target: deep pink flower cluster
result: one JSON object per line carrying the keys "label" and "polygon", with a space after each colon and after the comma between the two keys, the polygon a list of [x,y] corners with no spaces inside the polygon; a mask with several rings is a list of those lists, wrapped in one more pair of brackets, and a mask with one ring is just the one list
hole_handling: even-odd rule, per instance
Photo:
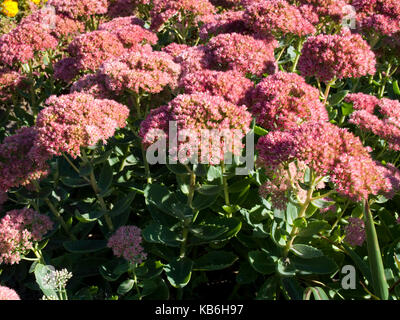
{"label": "deep pink flower cluster", "polygon": [[210,70],[203,70],[185,74],[180,81],[180,87],[184,88],[185,93],[189,94],[199,92],[209,93],[210,95],[219,96],[232,103],[238,105],[246,104],[247,100],[247,96],[251,88],[253,88],[253,82],[246,78],[242,74],[235,71],[226,71],[226,72]]}
{"label": "deep pink flower cluster", "polygon": [[192,48],[185,44],[179,44],[174,42],[162,48],[162,51],[169,54],[170,55],[175,59],[177,56],[189,48]]}
{"label": "deep pink flower cluster", "polygon": [[88,32],[77,37],[68,45],[68,51],[72,57],[76,59],[78,69],[83,71],[88,70],[96,71],[99,66],[105,61],[113,57],[117,57],[126,52],[123,44],[116,34],[103,30],[96,30],[98,31]]}
{"label": "deep pink flower cluster", "polygon": [[347,242],[353,246],[362,246],[366,238],[365,225],[363,220],[359,218],[349,217],[351,218],[348,218],[349,223],[345,228],[345,235],[346,233],[345,240]]}
{"label": "deep pink flower cluster", "polygon": [[352,3],[357,13],[357,17],[358,27],[361,29],[371,29],[377,31],[382,34],[391,36],[400,31],[400,3],[396,0],[376,0],[372,1],[368,0],[353,0]]}
{"label": "deep pink flower cluster", "polygon": [[118,17],[126,17],[132,15],[135,9],[141,6],[147,5],[150,4],[150,0],[112,0],[107,2],[109,3],[107,15],[113,18]]}
{"label": "deep pink flower cluster", "polygon": [[23,256],[27,254],[33,247],[33,243],[42,240],[44,235],[53,228],[53,223],[48,216],[38,213],[31,209],[23,209],[19,210],[14,210],[7,212],[0,222],[0,263],[14,264],[19,262]]}
{"label": "deep pink flower cluster", "polygon": [[304,18],[296,6],[291,5],[285,0],[270,0],[266,1],[260,0],[262,1],[255,1],[248,6],[245,11],[244,19],[254,32],[266,35],[270,35],[271,33],[281,35],[290,34],[294,34],[299,36],[303,36],[315,33],[315,28],[308,20]]}
{"label": "deep pink flower cluster", "polygon": [[244,15],[244,11],[226,11],[219,14],[214,14],[201,17],[199,20],[204,23],[200,28],[199,33],[200,38],[204,41],[210,38],[219,34],[236,32],[234,33],[251,33],[245,22]]}
{"label": "deep pink flower cluster", "polygon": [[14,93],[16,92],[17,88],[21,88],[22,87],[24,83],[26,78],[19,73],[17,72],[5,69],[0,69],[0,102],[5,102],[11,99]]}
{"label": "deep pink flower cluster", "polygon": [[296,159],[303,162],[312,169],[321,177],[329,175],[331,180],[335,185],[337,192],[348,197],[353,200],[358,201],[368,198],[368,195],[387,194],[393,194],[394,189],[398,187],[398,182],[390,179],[390,175],[386,171],[389,167],[384,167],[372,159],[369,153],[370,149],[363,146],[360,139],[345,129],[340,128],[328,122],[306,122],[298,128],[294,128],[283,132],[274,131],[261,138],[258,143],[257,147],[261,161],[266,166],[276,166],[283,162],[290,162]]}
{"label": "deep pink flower cluster", "polygon": [[130,27],[137,25],[143,27],[144,27],[145,22],[141,19],[136,17],[137,16],[128,16],[126,17],[119,17],[115,18],[110,21],[104,22],[99,25],[98,30],[105,30],[111,32],[114,30],[119,29]]}
{"label": "deep pink flower cluster", "polygon": [[366,41],[358,34],[351,34],[346,28],[341,34],[331,35],[327,35],[321,34],[317,36],[308,38],[303,47],[299,61],[298,68],[303,76],[314,76],[322,81],[329,81],[335,78],[341,79],[344,78],[358,78],[369,74],[373,75],[376,70],[375,66],[376,64],[375,55]]}
{"label": "deep pink flower cluster", "polygon": [[349,0],[300,0],[300,4],[299,9],[303,14],[304,17],[314,24],[319,23],[322,18],[328,17],[332,19],[337,22],[341,21],[345,17],[353,12],[350,12],[351,8],[349,6]]}
{"label": "deep pink flower cluster", "polygon": [[142,242],[141,229],[135,226],[122,226],[109,238],[107,246],[112,249],[114,254],[118,257],[122,257],[129,262],[133,264],[140,264],[147,258],[147,254],[145,253],[141,243]]}
{"label": "deep pink flower cluster", "polygon": [[[363,131],[371,132],[377,136],[382,138],[388,142],[388,147],[396,151],[400,151],[400,102],[397,100],[393,100],[385,98],[379,99],[374,96],[359,93],[357,94],[351,94],[346,97],[346,102],[353,102],[353,107],[356,111],[351,114],[349,122],[355,124]],[[379,117],[375,114],[380,113]]]}
{"label": "deep pink flower cluster", "polygon": [[35,141],[37,137],[37,131],[33,128],[21,128],[14,135],[6,137],[0,147],[0,191],[6,191],[13,187],[24,186],[29,184],[34,180],[36,180],[47,174],[48,168],[46,162],[49,158],[49,155],[43,150],[35,145]]}
{"label": "deep pink flower cluster", "polygon": [[153,7],[150,13],[151,19],[151,30],[159,30],[161,26],[171,18],[177,14],[180,22],[190,14],[197,16],[207,15],[215,13],[215,9],[213,5],[207,0],[200,0],[196,1],[188,0],[153,0]]}
{"label": "deep pink flower cluster", "polygon": [[180,161],[185,162],[194,158],[202,163],[219,164],[223,161],[225,152],[230,152],[236,155],[240,155],[243,147],[242,139],[250,129],[251,115],[245,106],[237,106],[229,102],[218,96],[212,96],[206,93],[196,93],[191,95],[183,94],[178,96],[167,105],[153,110],[141,125],[140,134],[142,138],[142,143],[147,147],[154,143],[161,137],[168,137],[169,129],[168,124],[172,121],[176,121],[178,134],[178,139],[177,154]]}
{"label": "deep pink flower cluster", "polygon": [[274,49],[278,46],[278,42],[272,37],[255,38],[253,36],[234,33],[228,34],[221,34],[211,39],[207,45],[207,47],[210,51],[210,58],[214,63],[216,69],[225,70],[232,70],[240,72],[244,74],[249,73],[257,75],[261,75],[265,73],[271,74],[275,73],[277,67],[274,55]]}
{"label": "deep pink flower cluster", "polygon": [[21,300],[19,296],[16,292],[15,290],[9,288],[4,286],[0,286],[0,300]]}
{"label": "deep pink flower cluster", "polygon": [[73,80],[79,73],[78,63],[76,58],[66,57],[56,62],[53,67],[54,69],[54,74],[53,74],[56,79],[62,80],[67,83]]}
{"label": "deep pink flower cluster", "polygon": [[206,69],[210,68],[212,63],[209,56],[207,47],[201,45],[199,46],[195,46],[186,48],[174,46],[171,50],[174,50],[175,54],[177,54],[173,61],[179,63],[181,67],[182,75],[189,73]]}
{"label": "deep pink flower cluster", "polygon": [[125,122],[130,113],[127,107],[112,100],[102,99],[96,99],[91,95],[83,93],[73,93],[60,96],[52,96],[46,100],[46,108],[41,111],[38,115],[36,123],[36,127],[38,132],[36,143],[47,150],[50,154],[59,155],[64,152],[69,154],[74,158],[80,155],[80,147],[85,147],[95,145],[100,139],[105,143],[107,139],[114,135],[115,129],[125,127]]}
{"label": "deep pink flower cluster", "polygon": [[43,24],[36,22],[32,22],[19,25],[9,33],[5,34],[0,37],[0,62],[11,66],[15,63],[19,62],[24,63],[33,58],[35,53],[38,52],[56,48],[58,44],[57,39],[50,34]]}
{"label": "deep pink flower cluster", "polygon": [[95,99],[114,99],[114,93],[108,89],[106,85],[106,79],[105,75],[101,74],[98,72],[94,74],[88,74],[82,77],[78,80],[73,83],[70,89],[70,93],[79,92],[88,94],[92,95]]}
{"label": "deep pink flower cluster", "polygon": [[162,91],[164,87],[176,88],[181,69],[179,65],[173,61],[172,57],[166,53],[157,51],[143,50],[139,51],[127,53],[117,58],[108,60],[100,67],[99,72],[105,75],[107,87],[111,90],[117,93],[121,93],[125,90],[130,90],[137,93],[145,92],[154,93],[158,93]]}
{"label": "deep pink flower cluster", "polygon": [[108,9],[108,5],[107,0],[50,0],[46,3],[49,6],[55,7],[56,13],[66,15],[73,19],[80,17],[85,17],[91,15],[99,14],[103,14],[107,13]]}
{"label": "deep pink flower cluster", "polygon": [[320,102],[318,89],[308,85],[302,77],[294,73],[279,72],[275,74],[263,79],[252,92],[252,111],[260,125],[269,130],[283,130],[297,126],[306,121],[328,121],[329,117],[324,104]]}

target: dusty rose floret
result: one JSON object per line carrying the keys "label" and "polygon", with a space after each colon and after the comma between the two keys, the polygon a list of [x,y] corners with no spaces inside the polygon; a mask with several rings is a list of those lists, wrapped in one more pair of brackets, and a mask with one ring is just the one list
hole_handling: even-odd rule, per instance
{"label": "dusty rose floret", "polygon": [[349,223],[345,228],[344,230],[346,235],[345,237],[345,241],[349,243],[350,245],[355,246],[362,246],[366,238],[365,227],[364,221],[363,220],[358,218],[351,217],[349,218],[348,219]]}
{"label": "dusty rose floret", "polygon": [[98,30],[83,34],[75,38],[69,45],[67,49],[71,56],[76,59],[78,69],[83,71],[88,70],[96,71],[99,66],[105,61],[111,58],[119,56],[126,52],[123,44],[115,34],[105,30]]}
{"label": "dusty rose floret", "polygon": [[74,158],[80,155],[80,148],[94,145],[101,139],[105,144],[107,139],[114,135],[115,129],[125,127],[129,111],[127,107],[112,100],[102,99],[96,99],[91,95],[83,93],[73,93],[57,97],[52,96],[46,100],[46,107],[38,114],[36,125],[38,136],[36,140],[36,144],[47,150],[51,154],[56,155],[60,155],[64,152],[69,154]]}
{"label": "dusty rose floret", "polygon": [[73,80],[79,73],[78,63],[76,59],[77,58],[66,57],[56,62],[53,67],[54,69],[54,77],[57,79],[62,80],[67,83]]}
{"label": "dusty rose floret", "polygon": [[375,66],[376,64],[375,55],[366,41],[358,34],[351,34],[348,30],[344,30],[341,34],[331,35],[327,35],[321,34],[317,36],[308,38],[303,47],[299,61],[298,68],[303,76],[314,76],[320,80],[326,82],[335,78],[339,79],[346,78],[358,78],[369,74],[374,75],[376,70]]}
{"label": "dusty rose floret", "polygon": [[172,57],[166,53],[157,51],[137,51],[128,53],[118,58],[109,60],[100,67],[99,72],[105,75],[107,87],[113,92],[120,93],[126,90],[130,90],[136,93],[144,92],[155,93],[159,93],[167,86],[173,89],[177,86],[177,82],[181,69],[179,65],[173,61]]}
{"label": "dusty rose floret", "polygon": [[317,121],[321,120],[328,121],[329,117],[325,107],[320,101],[319,96],[319,90],[307,84],[302,77],[294,73],[279,72],[262,80],[253,91],[251,96],[252,104],[252,112],[256,117],[257,123],[269,130],[283,130],[297,126],[306,121]]}
{"label": "dusty rose floret", "polygon": [[42,241],[44,235],[53,228],[53,223],[48,216],[38,213],[31,209],[21,209],[7,212],[0,222],[0,263],[12,264],[19,263],[22,257],[28,253],[33,247],[34,242]]}
{"label": "dusty rose floret", "polygon": [[199,45],[201,46],[187,47],[186,49],[182,48],[181,52],[174,57],[174,61],[180,64],[181,68],[182,74],[183,75],[187,73],[198,71],[211,68],[212,62],[210,58],[209,51],[206,46]]}
{"label": "dusty rose floret", "polygon": [[0,286],[0,300],[21,300],[19,296],[16,292],[16,291],[10,288],[4,286]]}
{"label": "dusty rose floret", "polygon": [[189,94],[197,92],[209,93],[211,95],[224,97],[222,98],[237,105],[247,104],[247,96],[251,88],[253,88],[253,83],[238,72],[232,71],[226,71],[226,72],[210,70],[204,70],[185,74],[180,80],[180,87],[184,88],[185,93]]}
{"label": "dusty rose floret", "polygon": [[114,99],[114,94],[107,87],[105,83],[106,79],[105,75],[98,73],[95,74],[88,74],[84,76],[78,80],[73,83],[70,89],[70,93],[79,92],[88,94],[92,95],[95,99]]}
{"label": "dusty rose floret", "polygon": [[214,14],[201,17],[199,20],[204,23],[199,30],[199,34],[200,38],[204,41],[215,35],[226,33],[233,33],[231,32],[239,33],[248,34],[250,31],[246,24],[244,17],[244,11],[226,11],[220,14]]}
{"label": "dusty rose floret", "polygon": [[308,20],[304,18],[296,6],[290,5],[286,0],[270,0],[266,1],[257,1],[248,6],[247,7],[244,14],[244,19],[249,26],[254,32],[269,35],[272,33],[281,35],[290,34],[294,34],[299,36],[303,36],[315,33],[315,28]]}
{"label": "dusty rose floret", "polygon": [[[146,148],[155,142],[161,136],[167,137],[169,132],[165,126],[171,121],[176,121],[179,141],[176,152],[179,160],[182,162],[188,161],[194,157],[200,162],[205,162],[211,164],[218,164],[224,161],[224,156],[225,152],[230,152],[236,155],[240,155],[243,147],[242,139],[250,129],[251,115],[245,106],[237,106],[229,102],[218,96],[214,96],[204,93],[196,93],[191,95],[185,94],[179,95],[168,104],[152,111],[148,117],[141,123],[140,135],[142,138],[142,142]],[[219,137],[226,133],[223,139]],[[205,138],[201,139],[203,133]],[[183,139],[186,136],[188,140]],[[183,135],[180,140],[181,133]]]}
{"label": "dusty rose floret", "polygon": [[6,69],[0,69],[0,100],[1,102],[5,102],[11,99],[16,90],[24,85],[26,78],[19,73],[18,72]]}
{"label": "dusty rose floret", "polygon": [[99,25],[98,30],[105,30],[111,32],[117,29],[119,29],[129,27],[136,25],[143,27],[144,27],[145,22],[141,19],[135,16],[130,15],[132,16],[120,17],[115,18],[110,21],[104,22]]}
{"label": "dusty rose floret", "polygon": [[184,51],[191,47],[185,44],[179,44],[174,42],[162,48],[162,51],[169,54],[170,55],[175,59],[176,57]]}
{"label": "dusty rose floret", "polygon": [[178,13],[178,20],[181,21],[183,17],[187,16],[191,14],[198,16],[213,14],[215,13],[215,9],[213,5],[207,0],[200,0],[196,1],[188,0],[153,0],[153,9],[149,12],[152,20],[151,25],[151,30],[159,30],[162,25],[171,18]]}
{"label": "dusty rose floret", "polygon": [[40,179],[41,177],[46,175],[48,171],[48,166],[46,162],[49,158],[49,154],[35,145],[35,141],[37,137],[37,131],[33,128],[20,128],[14,135],[6,137],[0,147],[0,190],[6,191],[13,187],[24,186],[29,184],[34,180]]}
{"label": "dusty rose floret", "polygon": [[55,8],[57,14],[62,14],[66,15],[71,18],[75,19],[79,17],[85,17],[91,15],[99,14],[103,14],[107,13],[108,9],[108,5],[107,0],[48,0],[47,5]]}
{"label": "dusty rose floret", "polygon": [[142,240],[141,229],[135,226],[122,226],[109,238],[107,246],[112,249],[114,254],[118,257],[122,257],[129,262],[133,264],[139,264],[143,262],[147,257],[141,244]]}
{"label": "dusty rose floret", "polygon": [[118,17],[126,17],[132,15],[132,14],[136,8],[137,9],[139,6],[148,5],[150,4],[150,0],[111,0],[113,1],[109,1],[109,3],[107,15],[113,18]]}
{"label": "dusty rose floret", "polygon": [[235,33],[231,33],[229,34],[221,34],[211,39],[207,45],[209,51],[210,60],[214,62],[216,69],[223,70],[232,70],[240,72],[244,74],[249,73],[257,75],[261,75],[265,73],[271,74],[275,73],[277,67],[274,55],[274,49],[278,46],[278,42],[272,37],[256,38],[252,36]]}
{"label": "dusty rose floret", "polygon": [[316,24],[320,22],[322,18],[329,17],[335,21],[340,22],[343,18],[351,13],[349,5],[350,0],[300,0],[300,4],[299,9],[303,14],[304,17],[308,19],[311,23]]}

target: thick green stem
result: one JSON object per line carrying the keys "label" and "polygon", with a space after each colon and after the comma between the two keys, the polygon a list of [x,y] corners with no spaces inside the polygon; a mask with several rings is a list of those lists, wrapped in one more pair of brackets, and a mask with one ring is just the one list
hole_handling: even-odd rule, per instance
{"label": "thick green stem", "polygon": [[296,56],[292,67],[291,70],[291,72],[295,72],[297,67],[298,62],[301,54],[302,46],[303,48],[304,39],[301,38],[299,41],[297,48]]}
{"label": "thick green stem", "polygon": [[330,89],[332,85],[335,81],[337,79],[334,79],[332,80],[328,83],[327,83],[323,98],[324,99],[323,101],[324,105],[326,105],[328,100]]}
{"label": "thick green stem", "polygon": [[381,300],[388,300],[389,295],[388,286],[385,276],[383,263],[376,231],[371,211],[369,205],[368,201],[363,201],[365,225],[366,234],[367,242],[368,254],[368,258],[370,266],[372,279],[372,285],[374,289],[374,294],[378,296]]}
{"label": "thick green stem", "polygon": [[138,295],[138,299],[141,300],[142,300],[142,296],[139,288],[138,285],[137,277],[136,272],[136,265],[134,264],[131,265],[131,270],[133,277],[134,284],[136,291]]}
{"label": "thick green stem", "polygon": [[225,175],[225,165],[222,161],[221,165],[222,175],[222,181],[224,189],[224,193],[225,203],[226,205],[230,205],[229,194],[229,192],[227,178]]}

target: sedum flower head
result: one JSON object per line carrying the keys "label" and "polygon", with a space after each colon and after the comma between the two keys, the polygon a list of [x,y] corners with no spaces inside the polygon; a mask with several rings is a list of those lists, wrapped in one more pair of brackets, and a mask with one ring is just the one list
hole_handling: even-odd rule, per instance
{"label": "sedum flower head", "polygon": [[0,286],[0,300],[21,300],[19,296],[16,292],[16,291],[10,288],[4,286]]}
{"label": "sedum flower head", "polygon": [[79,18],[80,17],[84,17],[96,14],[103,14],[107,13],[108,7],[107,0],[49,0],[47,4],[55,8],[56,13],[66,15],[73,19]]}

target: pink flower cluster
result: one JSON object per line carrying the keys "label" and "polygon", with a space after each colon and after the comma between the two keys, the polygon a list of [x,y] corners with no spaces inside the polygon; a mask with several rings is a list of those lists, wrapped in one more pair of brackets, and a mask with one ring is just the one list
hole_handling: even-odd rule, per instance
{"label": "pink flower cluster", "polygon": [[325,106],[320,102],[318,89],[308,85],[302,77],[294,73],[279,72],[275,74],[263,79],[252,92],[252,111],[260,125],[269,130],[283,130],[297,126],[306,121],[328,121],[329,119]]}
{"label": "pink flower cluster", "polygon": [[107,0],[49,0],[46,5],[54,7],[57,13],[66,15],[73,19],[81,17],[85,17],[91,15],[99,14],[103,14],[107,13],[108,9],[108,5]]}
{"label": "pink flower cluster", "polygon": [[25,63],[34,57],[35,52],[45,51],[49,49],[54,49],[57,47],[58,43],[57,39],[51,35],[45,27],[40,23],[32,21],[32,22],[20,24],[10,32],[1,36],[0,39],[0,63],[12,66],[14,64],[20,62]]}
{"label": "pink flower cluster", "polygon": [[91,95],[83,93],[72,93],[60,96],[52,96],[46,100],[46,106],[38,115],[36,123],[36,128],[38,132],[36,143],[47,150],[50,154],[59,155],[64,152],[68,153],[74,158],[80,155],[80,147],[85,147],[95,145],[100,139],[105,143],[108,138],[114,135],[115,129],[125,127],[125,122],[130,113],[127,107],[112,100],[102,99],[96,99]]}
{"label": "pink flower cluster", "polygon": [[109,238],[107,246],[112,249],[114,254],[118,257],[122,257],[126,260],[132,264],[140,264],[147,258],[147,254],[145,253],[141,243],[142,242],[141,229],[135,226],[122,226]]}
{"label": "pink flower cluster", "polygon": [[270,0],[268,1],[254,1],[247,7],[244,15],[244,19],[252,29],[254,32],[261,33],[265,35],[276,34],[282,35],[289,34],[294,34],[299,36],[303,36],[315,33],[316,31],[313,25],[306,19],[302,15],[296,6],[291,5],[285,0]]}
{"label": "pink flower cluster", "polygon": [[19,262],[23,256],[27,254],[33,247],[33,243],[42,240],[44,235],[53,228],[53,223],[48,216],[38,213],[31,209],[23,209],[19,210],[14,210],[7,212],[0,222],[0,263],[14,264]]}
{"label": "pink flower cluster", "polygon": [[245,22],[244,15],[244,11],[226,11],[219,14],[214,14],[201,17],[199,20],[204,23],[199,30],[199,36],[204,42],[213,36],[226,33],[233,33],[231,32],[240,33],[249,33],[249,29]]}
{"label": "pink flower cluster", "polygon": [[210,58],[208,53],[209,51],[206,46],[196,46],[184,48],[184,47],[175,45],[167,48],[165,51],[169,50],[173,51],[173,54],[176,55],[174,59],[175,62],[180,64],[182,73],[182,76],[188,73],[199,71],[210,68],[212,62]]}
{"label": "pink flower cluster", "polygon": [[46,162],[49,158],[49,155],[43,150],[35,145],[35,143],[37,136],[37,131],[33,128],[29,128],[25,127],[18,130],[14,135],[6,137],[0,147],[0,191],[6,191],[13,187],[24,186],[30,184],[32,180],[36,180],[47,174],[48,166]]}
{"label": "pink flower cluster", "polygon": [[[400,151],[400,102],[397,100],[393,100],[385,98],[379,99],[374,96],[368,95],[361,93],[351,94],[346,97],[346,102],[353,102],[353,107],[356,111],[351,114],[349,122],[355,124],[363,131],[371,132],[375,135],[380,137],[388,142],[388,147],[396,151]],[[375,114],[380,113],[379,117]]]}
{"label": "pink flower cluster", "polygon": [[320,80],[326,82],[335,78],[339,79],[346,78],[358,78],[369,74],[374,75],[376,70],[375,67],[376,64],[375,55],[366,41],[358,34],[351,34],[349,30],[344,30],[341,34],[329,35],[321,34],[317,36],[308,38],[303,47],[299,61],[298,68],[303,76],[314,76]]}
{"label": "pink flower cluster", "polygon": [[209,93],[210,95],[219,96],[232,103],[238,105],[246,104],[249,91],[253,86],[253,82],[246,78],[240,73],[233,71],[226,71],[226,72],[210,70],[202,70],[188,73],[181,78],[180,83],[180,87],[184,88],[185,93],[189,94],[199,92]]}
{"label": "pink flower cluster", "polygon": [[13,94],[16,92],[17,88],[21,88],[24,84],[24,82],[26,78],[19,73],[17,72],[5,69],[0,69],[0,102],[5,102],[12,99]]}
{"label": "pink flower cluster", "polygon": [[151,2],[148,0],[110,0],[112,1],[108,1],[108,10],[107,14],[108,16],[113,18],[120,17],[126,17],[132,15],[135,9],[139,7],[140,6],[147,5]]}
{"label": "pink flower cluster", "polygon": [[230,33],[228,34],[221,34],[211,39],[207,45],[207,49],[209,50],[210,59],[214,64],[216,69],[224,70],[233,70],[244,74],[249,73],[257,75],[261,75],[265,73],[271,74],[275,73],[277,67],[274,55],[274,49],[278,46],[278,42],[272,37],[256,38],[252,36],[235,33]]}
{"label": "pink flower cluster", "polygon": [[372,29],[373,31],[377,31],[382,34],[391,36],[400,31],[400,3],[396,0],[376,0],[372,1],[368,0],[353,0],[352,4],[357,12],[357,20],[359,28],[365,30]]}
{"label": "pink flower cluster", "polygon": [[[236,155],[240,155],[243,147],[242,143],[242,139],[250,129],[251,115],[245,106],[237,106],[229,102],[218,96],[212,96],[206,93],[195,93],[190,95],[186,94],[179,95],[167,105],[153,110],[141,125],[140,134],[142,138],[142,143],[147,147],[155,142],[161,137],[167,137],[169,130],[168,125],[170,121],[176,121],[178,133],[178,148],[177,153],[180,161],[187,161],[193,157],[199,156],[196,160],[200,159],[211,164],[220,164],[224,159],[225,152],[230,152]],[[182,133],[183,138],[179,139]]]}
{"label": "pink flower cluster", "polygon": [[4,286],[0,286],[0,300],[21,300],[19,296],[15,291],[15,290],[9,288]]}
{"label": "pink flower cluster", "polygon": [[95,99],[114,99],[114,94],[107,88],[106,83],[106,76],[97,72],[98,73],[92,74],[88,74],[82,77],[78,80],[73,83],[70,89],[70,93],[79,92],[92,95]]}
{"label": "pink flower cluster", "polygon": [[[296,159],[303,162],[312,169],[321,177],[329,175],[331,180],[335,185],[337,192],[355,201],[367,199],[370,194],[375,195],[380,194],[391,195],[399,185],[397,178],[393,180],[391,176],[397,177],[396,170],[389,166],[385,167],[374,161],[369,154],[370,149],[363,146],[360,139],[345,129],[340,128],[328,122],[307,122],[299,127],[282,132],[274,131],[259,139],[257,147],[261,161],[265,166],[276,166],[284,162],[290,162]],[[390,175],[387,170],[392,170]]]}
{"label": "pink flower cluster", "polygon": [[345,228],[345,235],[346,233],[345,240],[347,242],[353,246],[362,246],[366,238],[365,225],[363,220],[359,218],[349,217],[351,218],[348,218],[349,223]]}
{"label": "pink flower cluster", "polygon": [[56,62],[53,67],[54,69],[54,77],[67,83],[73,80],[79,73],[78,63],[76,58],[66,57],[64,57],[64,58]]}
{"label": "pink flower cluster", "polygon": [[304,18],[308,19],[311,23],[316,24],[328,17],[337,22],[341,21],[345,16],[351,14],[349,7],[350,0],[300,0],[300,4],[299,9],[302,13]]}
{"label": "pink flower cluster", "polygon": [[151,19],[151,29],[158,31],[162,25],[174,16],[178,14],[179,21],[185,18],[191,14],[198,16],[207,15],[215,13],[215,9],[213,5],[207,0],[200,0],[196,1],[188,0],[153,0],[153,7],[150,13]]}
{"label": "pink flower cluster", "polygon": [[121,93],[125,90],[129,90],[139,94],[140,92],[158,93],[162,91],[164,87],[176,88],[181,69],[179,65],[174,62],[171,56],[163,52],[147,50],[137,50],[139,51],[126,53],[120,57],[108,60],[100,67],[99,72],[105,75],[107,88],[117,93]]}

